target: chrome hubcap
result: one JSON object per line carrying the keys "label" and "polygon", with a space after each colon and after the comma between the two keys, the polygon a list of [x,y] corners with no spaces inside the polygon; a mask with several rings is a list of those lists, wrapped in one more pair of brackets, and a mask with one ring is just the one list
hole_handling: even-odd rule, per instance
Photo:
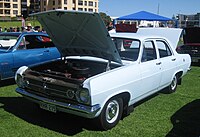
{"label": "chrome hubcap", "polygon": [[106,120],[108,123],[112,123],[116,121],[119,114],[119,103],[115,100],[111,100],[113,101],[109,102],[108,106],[107,104],[106,113]]}
{"label": "chrome hubcap", "polygon": [[171,89],[174,90],[175,89],[177,84],[177,80],[176,76],[175,76],[172,81],[171,85]]}

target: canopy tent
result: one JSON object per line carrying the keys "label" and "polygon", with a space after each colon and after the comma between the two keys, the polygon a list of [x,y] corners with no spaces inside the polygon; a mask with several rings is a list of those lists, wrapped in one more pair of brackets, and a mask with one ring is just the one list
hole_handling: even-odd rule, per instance
{"label": "canopy tent", "polygon": [[172,20],[172,19],[165,17],[159,15],[144,11],[140,11],[140,12],[135,13],[120,17],[115,20],[139,20],[154,21],[167,21]]}

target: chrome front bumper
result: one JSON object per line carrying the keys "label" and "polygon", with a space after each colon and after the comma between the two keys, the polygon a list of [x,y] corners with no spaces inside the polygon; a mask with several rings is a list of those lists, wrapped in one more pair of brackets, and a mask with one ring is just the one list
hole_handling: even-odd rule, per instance
{"label": "chrome front bumper", "polygon": [[89,107],[91,106],[88,106],[80,104],[75,104],[77,105],[67,103],[59,102],[55,100],[53,100],[39,96],[32,94],[28,92],[23,89],[19,88],[18,89],[17,87],[16,92],[20,94],[26,98],[30,100],[39,104],[41,103],[45,103],[56,106],[56,110],[63,112],[64,112],[80,116],[87,118],[95,118],[97,113],[100,109],[101,108],[99,104]]}

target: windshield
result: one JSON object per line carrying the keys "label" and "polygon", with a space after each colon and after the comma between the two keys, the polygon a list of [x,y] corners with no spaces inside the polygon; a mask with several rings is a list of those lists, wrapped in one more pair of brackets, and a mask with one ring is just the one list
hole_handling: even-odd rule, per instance
{"label": "windshield", "polygon": [[138,59],[140,46],[140,41],[135,39],[130,39],[118,38],[114,38],[112,39],[117,49],[122,60],[136,61]]}
{"label": "windshield", "polygon": [[4,35],[0,35],[0,49],[3,50],[8,50],[12,48],[16,43],[18,38],[18,36]]}

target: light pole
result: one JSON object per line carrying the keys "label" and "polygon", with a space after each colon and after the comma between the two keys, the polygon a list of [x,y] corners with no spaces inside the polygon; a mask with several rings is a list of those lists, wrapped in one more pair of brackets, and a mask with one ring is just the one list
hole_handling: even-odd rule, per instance
{"label": "light pole", "polygon": [[186,18],[185,23],[185,27],[187,27],[188,18]]}

